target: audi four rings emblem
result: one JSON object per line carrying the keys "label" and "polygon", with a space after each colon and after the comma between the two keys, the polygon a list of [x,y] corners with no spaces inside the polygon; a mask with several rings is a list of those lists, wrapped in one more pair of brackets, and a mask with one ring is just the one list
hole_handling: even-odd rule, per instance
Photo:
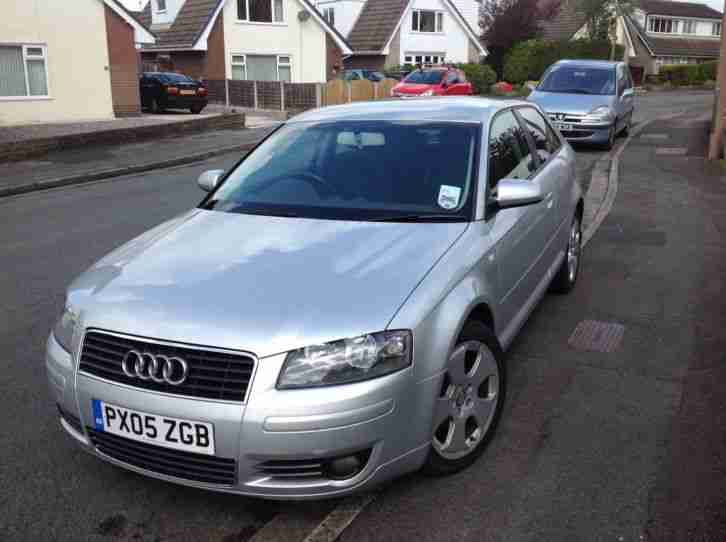
{"label": "audi four rings emblem", "polygon": [[146,352],[140,352],[136,350],[131,350],[126,353],[121,363],[122,370],[129,378],[138,378],[142,380],[150,380],[159,384],[166,383],[175,386],[182,384],[186,380],[188,373],[188,365],[184,359],[177,357],[172,357]]}

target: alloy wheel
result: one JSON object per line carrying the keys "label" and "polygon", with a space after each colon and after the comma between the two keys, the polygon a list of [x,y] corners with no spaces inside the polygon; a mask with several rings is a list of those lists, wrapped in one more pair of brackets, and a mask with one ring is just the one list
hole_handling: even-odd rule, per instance
{"label": "alloy wheel", "polygon": [[578,272],[581,249],[581,235],[580,220],[576,218],[573,222],[571,228],[567,250],[568,279],[572,283],[574,283]]}
{"label": "alloy wheel", "polygon": [[474,451],[484,438],[493,420],[500,394],[500,378],[496,359],[487,345],[479,341],[467,341],[457,346],[449,358],[441,390],[435,405],[432,444],[437,453],[445,459],[458,459],[464,457]]}

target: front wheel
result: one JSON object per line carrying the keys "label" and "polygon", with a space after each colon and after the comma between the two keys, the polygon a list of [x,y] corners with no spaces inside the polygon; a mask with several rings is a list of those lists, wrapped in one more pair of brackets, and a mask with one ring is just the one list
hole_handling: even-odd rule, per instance
{"label": "front wheel", "polygon": [[551,291],[562,294],[570,292],[574,287],[578,278],[582,249],[581,219],[579,215],[575,215],[571,225],[565,257],[551,285]]}
{"label": "front wheel", "polygon": [[506,377],[502,351],[496,338],[486,325],[476,320],[470,320],[465,325],[447,362],[442,384],[435,401],[432,428],[432,443],[424,468],[425,473],[438,476],[456,473],[471,465],[482,453],[493,435],[500,417],[505,397]]}
{"label": "front wheel", "polygon": [[610,128],[608,132],[608,138],[606,142],[602,144],[603,149],[608,150],[608,151],[612,149],[614,145],[616,136],[616,130],[617,120]]}

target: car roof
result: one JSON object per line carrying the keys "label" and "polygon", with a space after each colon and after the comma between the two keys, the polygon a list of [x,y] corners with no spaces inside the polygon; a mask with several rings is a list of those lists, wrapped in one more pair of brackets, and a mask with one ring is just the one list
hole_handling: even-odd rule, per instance
{"label": "car roof", "polygon": [[293,118],[290,122],[312,122],[361,120],[421,121],[468,122],[485,123],[496,111],[515,105],[533,105],[521,100],[508,100],[458,96],[456,97],[437,97],[400,100],[385,100],[369,102],[358,102],[335,106],[331,106],[305,112]]}
{"label": "car roof", "polygon": [[586,67],[613,68],[622,62],[614,61],[597,60],[577,59],[564,59],[554,63],[557,65],[571,65],[581,67]]}

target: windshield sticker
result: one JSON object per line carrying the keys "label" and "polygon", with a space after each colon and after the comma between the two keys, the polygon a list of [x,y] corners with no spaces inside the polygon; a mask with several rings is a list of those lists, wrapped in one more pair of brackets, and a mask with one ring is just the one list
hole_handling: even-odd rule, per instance
{"label": "windshield sticker", "polygon": [[461,192],[461,188],[459,187],[447,185],[441,185],[438,198],[438,205],[444,209],[454,209],[458,206]]}

